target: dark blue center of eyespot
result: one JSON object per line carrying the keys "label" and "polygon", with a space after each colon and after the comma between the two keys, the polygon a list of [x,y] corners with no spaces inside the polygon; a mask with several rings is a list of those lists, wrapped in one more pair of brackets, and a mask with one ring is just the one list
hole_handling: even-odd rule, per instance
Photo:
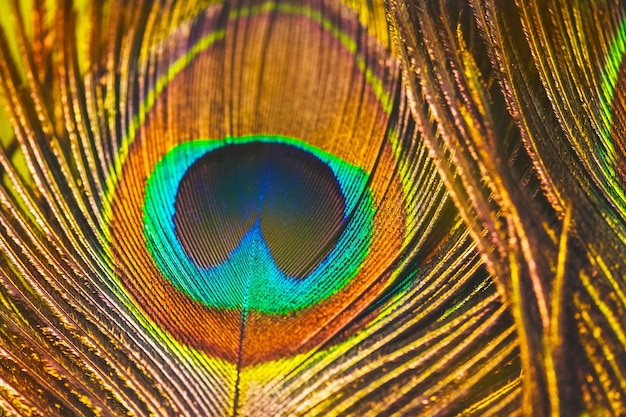
{"label": "dark blue center of eyespot", "polygon": [[215,267],[224,262],[252,228],[257,228],[278,268],[289,277],[303,278],[314,269],[336,244],[344,218],[345,201],[338,183],[331,169],[316,156],[299,148],[281,143],[250,142],[238,145],[227,145],[206,154],[191,165],[181,180],[176,197],[174,220],[176,235],[187,256],[202,268]]}

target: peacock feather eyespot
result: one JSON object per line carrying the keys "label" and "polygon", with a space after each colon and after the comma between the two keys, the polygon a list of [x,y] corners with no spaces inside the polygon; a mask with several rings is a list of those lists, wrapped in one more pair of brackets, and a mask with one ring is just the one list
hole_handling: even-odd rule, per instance
{"label": "peacock feather eyespot", "polygon": [[[403,222],[398,220],[407,207],[402,193],[384,197],[380,175],[372,175],[375,164],[393,166],[394,158],[388,145],[383,145],[390,126],[389,99],[397,85],[397,73],[383,48],[357,46],[376,44],[341,15],[322,15],[314,9],[282,3],[264,3],[216,18],[209,12],[195,19],[188,33],[170,35],[174,42],[188,43],[187,52],[163,72],[134,118],[136,133],[129,135],[127,155],[111,196],[111,248],[117,264],[120,281],[151,320],[181,343],[243,367],[307,352],[343,329],[354,315],[373,303],[390,284],[383,274],[404,244]],[[240,58],[251,62],[240,66],[224,55],[242,41],[235,27],[245,27],[247,53]],[[285,44],[287,34],[304,25],[304,39]],[[295,74],[285,60],[299,60],[309,67]],[[320,70],[335,67],[332,78],[319,79]],[[211,84],[188,82],[212,73]],[[393,228],[383,220],[393,210]],[[357,96],[349,85],[361,85],[363,91]],[[334,316],[341,311],[353,311],[341,320]],[[252,55],[256,50],[263,53],[262,61]],[[398,189],[403,187],[399,178],[392,179]],[[326,49],[310,44],[322,41]],[[237,65],[225,71],[219,67]],[[246,83],[259,88],[245,89]]]}
{"label": "peacock feather eyespot", "polygon": [[[161,161],[148,181],[144,211],[145,236],[150,253],[161,271],[177,288],[208,307],[251,309],[269,314],[286,313],[308,307],[344,287],[359,267],[369,247],[372,224],[372,203],[365,174],[360,169],[335,161],[333,169],[323,161],[295,146],[285,144],[278,138],[252,138],[230,142],[216,141],[185,143],[170,151]],[[330,268],[334,263],[345,266],[337,273]],[[341,190],[360,190],[344,197]],[[175,249],[167,249],[168,242],[179,242]],[[192,275],[195,268],[200,275],[196,278]],[[360,193],[366,194],[359,205]]]}
{"label": "peacock feather eyespot", "polygon": [[[143,210],[144,233],[148,253],[167,282],[210,311],[231,310],[242,316],[242,328],[248,314],[270,326],[268,315],[292,315],[283,325],[288,327],[291,321],[299,322],[297,312],[319,304],[344,289],[361,269],[372,240],[372,199],[363,170],[297,141],[276,137],[253,137],[224,140],[186,142],[169,151],[157,165],[148,182]],[[274,351],[288,350],[290,345],[281,345],[273,333],[282,333],[279,326],[268,332],[274,343],[264,343]],[[228,349],[221,347],[212,350],[222,352]],[[218,317],[216,328],[223,328]]]}

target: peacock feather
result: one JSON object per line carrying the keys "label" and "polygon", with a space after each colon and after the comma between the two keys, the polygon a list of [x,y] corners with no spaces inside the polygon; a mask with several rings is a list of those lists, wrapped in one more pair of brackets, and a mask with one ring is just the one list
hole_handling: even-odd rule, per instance
{"label": "peacock feather", "polygon": [[626,415],[626,65],[626,3],[615,0],[392,0],[388,1],[320,0],[161,1],[5,0],[0,7],[0,94],[4,103],[0,129],[0,416],[158,416]]}

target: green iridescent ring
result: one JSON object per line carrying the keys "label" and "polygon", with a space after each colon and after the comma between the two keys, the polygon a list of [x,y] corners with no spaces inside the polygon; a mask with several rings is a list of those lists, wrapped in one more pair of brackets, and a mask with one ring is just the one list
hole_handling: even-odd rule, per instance
{"label": "green iridescent ring", "polygon": [[[148,249],[163,276],[178,289],[203,305],[220,309],[250,309],[269,314],[284,314],[303,309],[329,297],[344,288],[355,275],[366,256],[371,242],[373,210],[372,196],[367,186],[368,176],[362,169],[295,139],[271,136],[251,136],[218,140],[198,140],[180,144],[167,153],[155,167],[148,180],[143,208],[144,232]],[[294,193],[301,198],[316,190],[315,176],[332,174],[343,202],[335,240],[325,242],[323,246],[332,246],[308,274],[287,274],[274,257],[266,235],[272,235],[272,228],[283,227],[288,235],[295,230],[288,225],[270,224],[273,212],[290,218],[289,223],[306,222],[310,216],[324,217],[323,213],[289,215],[290,209],[280,201],[285,198],[292,205]],[[233,211],[241,216],[241,222],[235,219],[218,229],[212,229],[206,210],[219,212],[219,206],[233,200],[242,205]],[[186,193],[179,191],[187,175],[195,169],[197,175],[202,175],[202,168],[196,167],[203,162],[218,165],[204,169],[222,178],[212,191],[205,186],[212,178],[197,178]],[[233,168],[233,162],[221,164],[220,157],[210,158],[211,154],[234,146],[231,158],[240,159]],[[272,158],[274,152],[288,152],[295,161],[292,168],[281,167],[278,163],[284,155]],[[238,190],[244,190],[247,195],[228,195],[229,178]],[[320,173],[324,168],[310,166],[311,157],[327,168],[327,173]],[[290,236],[298,244],[308,247],[304,236]],[[223,242],[230,239],[232,251],[225,253]],[[186,210],[184,217],[195,217],[177,221],[177,212]],[[249,179],[242,185],[242,175],[248,175]],[[325,183],[324,193],[332,186]],[[238,241],[233,245],[233,234]],[[209,196],[202,203],[203,195]],[[267,224],[261,224],[267,216]],[[214,253],[222,251],[221,257]],[[304,212],[312,207],[303,207]],[[195,204],[195,208],[184,207]]]}

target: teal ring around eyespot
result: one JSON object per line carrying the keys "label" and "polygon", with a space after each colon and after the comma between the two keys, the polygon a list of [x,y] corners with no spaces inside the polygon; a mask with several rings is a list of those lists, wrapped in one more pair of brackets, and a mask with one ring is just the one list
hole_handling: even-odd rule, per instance
{"label": "teal ring around eyespot", "polygon": [[[343,289],[358,272],[369,251],[373,232],[373,200],[368,185],[368,175],[361,169],[319,149],[294,139],[275,136],[248,136],[218,140],[198,140],[183,143],[170,150],[156,165],[147,183],[143,208],[144,235],[148,251],[165,278],[176,288],[207,307],[221,309],[249,309],[268,314],[286,314],[306,308],[330,297]],[[334,174],[345,200],[344,218],[347,222],[334,247],[308,276],[301,278],[291,278],[278,269],[272,258],[269,250],[257,228],[251,229],[223,263],[210,267],[199,267],[187,256],[177,238],[174,224],[175,202],[179,183],[187,171],[199,158],[214,150],[226,145],[250,143],[263,142],[293,146],[312,154],[328,166]]]}

